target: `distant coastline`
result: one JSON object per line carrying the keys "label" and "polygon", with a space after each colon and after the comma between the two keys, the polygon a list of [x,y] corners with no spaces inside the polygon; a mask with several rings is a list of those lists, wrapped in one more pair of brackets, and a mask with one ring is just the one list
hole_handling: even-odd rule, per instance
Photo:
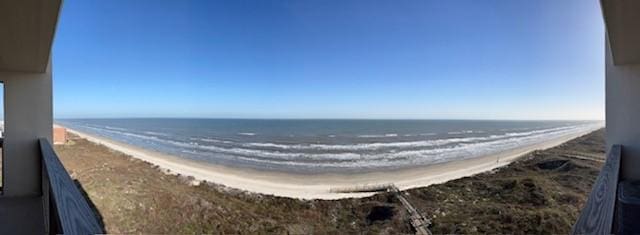
{"label": "distant coastline", "polygon": [[71,129],[67,127],[70,132],[88,140],[158,166],[168,173],[192,176],[197,180],[211,182],[251,192],[303,199],[333,199],[369,196],[373,193],[333,193],[336,189],[367,185],[387,184],[391,183],[397,185],[402,190],[430,185],[477,174],[507,165],[527,153],[532,151],[550,148],[598,129],[594,128],[550,139],[541,143],[494,154],[473,158],[403,169],[365,173],[343,174],[332,173],[320,174],[302,174],[262,171],[253,169],[236,168],[188,160],[174,156],[145,149],[135,146]]}

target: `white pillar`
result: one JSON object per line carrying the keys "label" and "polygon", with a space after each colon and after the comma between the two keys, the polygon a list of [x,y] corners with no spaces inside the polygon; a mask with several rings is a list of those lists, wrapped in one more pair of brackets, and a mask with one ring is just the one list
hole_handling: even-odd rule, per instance
{"label": "white pillar", "polygon": [[30,73],[8,72],[0,73],[0,79],[4,84],[4,112],[5,136],[3,154],[3,197],[42,195],[41,172],[41,159],[38,138],[47,138],[51,141],[52,135],[53,114],[52,109],[52,85],[51,62],[49,62],[45,73]]}
{"label": "white pillar", "polygon": [[623,147],[621,163],[621,179],[640,179],[640,147],[640,65],[614,65],[612,59],[611,50],[607,39],[606,46],[606,129],[607,152],[613,144],[621,144]]}

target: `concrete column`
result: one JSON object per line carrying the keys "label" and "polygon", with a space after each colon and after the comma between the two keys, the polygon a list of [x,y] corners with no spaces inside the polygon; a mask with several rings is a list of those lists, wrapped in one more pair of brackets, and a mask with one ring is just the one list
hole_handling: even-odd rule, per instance
{"label": "concrete column", "polygon": [[621,164],[621,175],[622,179],[640,179],[640,138],[640,65],[614,65],[612,58],[608,40],[607,39],[606,47],[606,130],[607,152],[613,144],[619,144],[623,145],[622,159]]}
{"label": "concrete column", "polygon": [[52,138],[53,113],[52,108],[52,84],[51,63],[49,62],[46,72],[42,73],[0,73],[0,79],[4,84],[5,139],[4,141],[3,172],[4,183],[3,188],[3,197],[42,195],[41,172],[41,159],[38,138],[48,138],[50,142]]}

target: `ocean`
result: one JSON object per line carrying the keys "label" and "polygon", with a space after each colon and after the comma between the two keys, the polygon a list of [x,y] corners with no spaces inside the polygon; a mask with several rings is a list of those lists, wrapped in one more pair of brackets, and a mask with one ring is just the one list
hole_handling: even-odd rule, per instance
{"label": "ocean", "polygon": [[302,173],[342,173],[367,172],[414,167],[482,156],[543,142],[551,138],[603,127],[602,121],[488,121],[458,120],[278,120],[244,119],[180,119],[138,118],[134,119],[70,119],[56,120],[56,123],[78,131],[191,160],[233,167],[249,168],[261,170]]}

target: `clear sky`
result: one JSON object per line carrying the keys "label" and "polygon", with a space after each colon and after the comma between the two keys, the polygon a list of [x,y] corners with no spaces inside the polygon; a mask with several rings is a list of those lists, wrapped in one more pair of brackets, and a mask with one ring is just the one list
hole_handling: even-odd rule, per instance
{"label": "clear sky", "polygon": [[220,0],[213,1],[111,0],[65,0],[60,18],[53,49],[54,109],[56,118],[111,117],[322,118],[529,119],[604,119],[604,30],[598,0],[453,0],[310,1]]}

